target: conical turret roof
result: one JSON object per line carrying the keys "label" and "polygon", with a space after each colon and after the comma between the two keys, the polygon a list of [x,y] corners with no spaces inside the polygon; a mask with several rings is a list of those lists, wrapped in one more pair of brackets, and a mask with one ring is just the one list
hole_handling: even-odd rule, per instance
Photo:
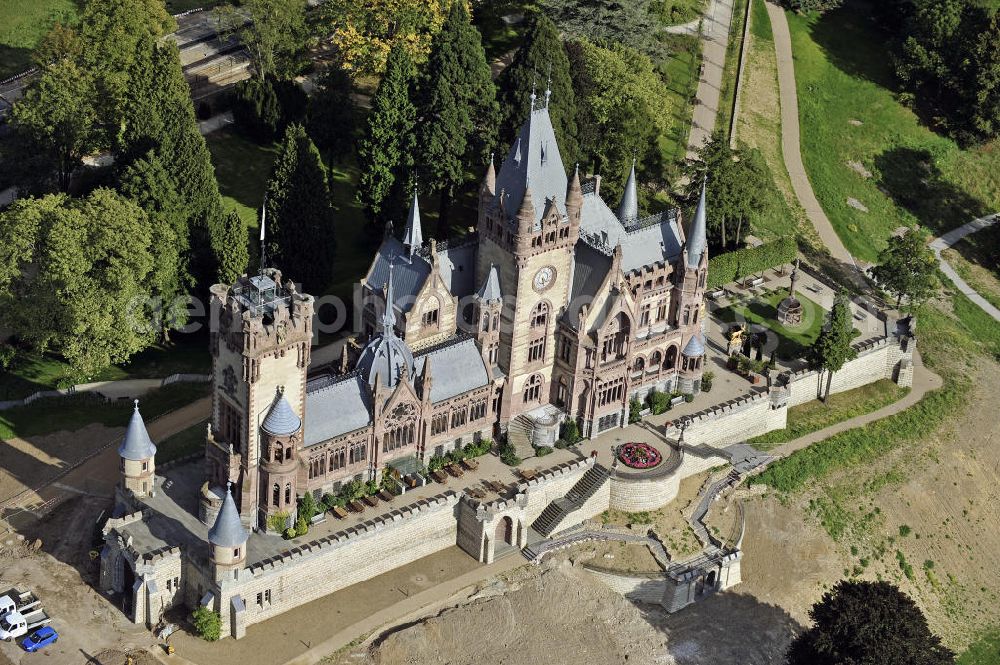
{"label": "conical turret roof", "polygon": [[416,192],[414,192],[409,211],[403,242],[408,248],[411,255],[422,246],[423,240],[422,233],[421,221],[418,198]]}
{"label": "conical turret roof", "polygon": [[491,264],[490,270],[486,280],[480,289],[477,294],[483,301],[489,302],[502,300],[502,294],[499,283],[498,273],[495,264]]}
{"label": "conical turret roof", "polygon": [[134,461],[146,460],[154,457],[156,449],[149,436],[138,407],[139,401],[135,400],[135,407],[122,442],[117,451],[122,458]]}
{"label": "conical turret roof", "polygon": [[635,162],[634,159],[631,168],[618,209],[617,214],[619,219],[624,225],[634,221],[638,218],[638,209],[637,186],[635,168]]}
{"label": "conical turret roof", "polygon": [[296,433],[301,425],[301,421],[283,395],[283,391],[279,390],[276,395],[271,407],[261,426],[264,431],[274,436],[285,436]]}
{"label": "conical turret roof", "polygon": [[697,333],[690,339],[683,349],[682,354],[687,357],[697,357],[705,354],[705,348],[701,333]]}
{"label": "conical turret roof", "polygon": [[706,194],[706,182],[703,183],[699,201],[691,227],[687,236],[687,267],[691,269],[697,268],[700,264],[702,256],[707,246],[707,217]]}
{"label": "conical turret roof", "polygon": [[239,513],[231,493],[231,482],[226,488],[222,506],[213,525],[208,533],[208,539],[211,544],[221,547],[239,547],[248,540],[248,534],[241,522]]}

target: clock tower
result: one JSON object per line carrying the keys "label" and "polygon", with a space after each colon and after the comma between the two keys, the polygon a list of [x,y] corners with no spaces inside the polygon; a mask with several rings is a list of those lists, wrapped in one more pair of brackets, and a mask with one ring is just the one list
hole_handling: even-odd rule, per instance
{"label": "clock tower", "polygon": [[[206,457],[209,477],[201,498],[201,519],[210,525],[221,507],[228,482],[232,484],[232,493],[244,526],[263,529],[270,514],[282,512],[294,515],[296,482],[300,465],[301,427],[304,417],[306,376],[310,358],[312,330],[313,297],[298,292],[290,280],[283,283],[280,270],[266,269],[252,277],[244,275],[231,287],[219,284],[211,287],[212,326],[210,347],[213,359],[212,417],[207,436]],[[280,480],[277,494],[271,486]]]}
{"label": "clock tower", "polygon": [[507,157],[494,178],[492,162],[480,191],[479,231],[480,239],[476,283],[486,283],[492,265],[499,271],[499,282],[504,285],[504,298],[499,335],[498,365],[508,376],[500,411],[502,423],[551,402],[556,323],[570,299],[574,248],[579,235],[582,194],[578,172],[569,180],[564,169],[547,107],[550,92],[546,92],[545,105],[539,105],[532,95],[532,109]]}

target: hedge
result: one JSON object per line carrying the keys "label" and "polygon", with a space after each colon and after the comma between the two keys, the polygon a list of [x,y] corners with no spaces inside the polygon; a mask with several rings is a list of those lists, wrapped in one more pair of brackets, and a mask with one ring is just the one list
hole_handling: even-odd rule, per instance
{"label": "hedge", "polygon": [[787,263],[792,263],[797,255],[797,245],[793,237],[786,236],[779,239],[751,248],[746,248],[715,256],[709,257],[708,268],[707,287],[711,289],[739,280],[744,277]]}

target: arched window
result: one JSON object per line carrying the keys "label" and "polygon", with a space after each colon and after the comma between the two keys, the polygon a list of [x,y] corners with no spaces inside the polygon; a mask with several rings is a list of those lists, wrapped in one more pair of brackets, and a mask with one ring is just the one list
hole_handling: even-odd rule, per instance
{"label": "arched window", "polygon": [[541,394],[542,378],[540,374],[536,374],[531,376],[525,385],[523,396],[523,401],[527,403],[539,400]]}
{"label": "arched window", "polygon": [[684,308],[683,313],[683,317],[682,321],[683,325],[688,325],[690,322],[691,313],[691,309],[689,306]]}
{"label": "arched window", "polygon": [[547,303],[539,302],[532,311],[530,321],[530,328],[544,328],[547,326],[548,312],[548,307]]}
{"label": "arched window", "polygon": [[661,352],[657,350],[652,354],[649,367],[650,371],[656,371],[659,367],[662,360],[662,356]]}
{"label": "arched window", "polygon": [[700,309],[701,308],[695,307],[693,313],[693,319],[692,323],[697,323],[698,321]]}
{"label": "arched window", "polygon": [[276,482],[273,486],[272,495],[272,505],[276,506],[280,505],[281,493],[280,487]]}
{"label": "arched window", "polygon": [[499,314],[494,314],[493,318],[492,327],[494,331],[498,330],[499,326]]}
{"label": "arched window", "polygon": [[667,349],[666,356],[664,363],[664,368],[669,370],[674,369],[676,365],[677,355],[677,346],[672,346]]}
{"label": "arched window", "polygon": [[291,501],[291,487],[290,483],[286,483],[285,490],[285,503],[290,505]]}
{"label": "arched window", "polygon": [[482,331],[485,332],[489,331],[490,323],[490,317],[489,313],[484,313],[482,319]]}
{"label": "arched window", "polygon": [[634,364],[634,371],[639,372],[643,371],[645,365],[645,361],[643,357],[637,357]]}

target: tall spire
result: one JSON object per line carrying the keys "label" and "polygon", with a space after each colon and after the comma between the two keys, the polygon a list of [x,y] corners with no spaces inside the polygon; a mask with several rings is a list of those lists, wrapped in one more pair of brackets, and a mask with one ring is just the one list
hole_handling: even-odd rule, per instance
{"label": "tall spire", "polygon": [[696,269],[700,265],[701,259],[707,245],[707,216],[706,193],[707,175],[703,181],[699,202],[687,238],[687,268]]}
{"label": "tall spire", "polygon": [[395,322],[393,291],[393,263],[390,261],[388,279],[385,290],[385,307],[382,318],[382,333],[387,336],[390,335],[395,336],[394,328]]}
{"label": "tall spire", "polygon": [[496,191],[496,173],[494,161],[494,155],[491,151],[489,164],[484,178],[483,187],[483,191],[492,195],[494,195]]}
{"label": "tall spire", "polygon": [[638,208],[637,187],[635,169],[635,160],[634,158],[618,210],[618,218],[624,224],[635,221],[638,217]]}
{"label": "tall spire", "polygon": [[407,247],[411,256],[422,246],[423,241],[418,198],[415,190],[413,196],[409,212],[403,242]]}

